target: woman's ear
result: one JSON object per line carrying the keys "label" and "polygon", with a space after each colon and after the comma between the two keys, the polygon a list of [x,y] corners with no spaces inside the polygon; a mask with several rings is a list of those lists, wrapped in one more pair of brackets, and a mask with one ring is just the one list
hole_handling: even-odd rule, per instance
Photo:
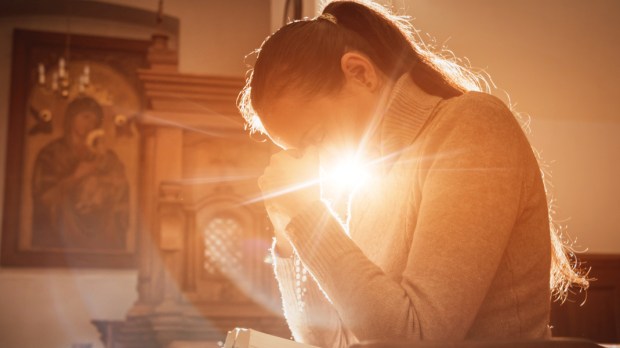
{"label": "woman's ear", "polygon": [[347,81],[363,87],[367,88],[372,92],[379,90],[381,86],[381,78],[376,68],[369,58],[358,52],[352,51],[344,54],[341,59],[341,68]]}

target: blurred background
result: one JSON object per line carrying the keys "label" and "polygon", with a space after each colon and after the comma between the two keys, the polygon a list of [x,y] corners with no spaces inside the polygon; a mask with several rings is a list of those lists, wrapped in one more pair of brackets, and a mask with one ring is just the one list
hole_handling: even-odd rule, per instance
{"label": "blurred background", "polygon": [[[254,180],[273,150],[267,143],[258,145],[245,134],[233,104],[252,58],[243,59],[288,18],[294,17],[297,5],[302,16],[315,17],[322,1],[248,0],[207,1],[181,0],[161,2],[154,0],[0,1],[0,196],[3,232],[0,274],[0,347],[56,347],[171,346],[200,340],[209,348],[234,326],[250,326],[287,337],[266,256],[271,231],[260,205],[238,205],[258,193]],[[557,220],[598,279],[582,307],[583,296],[577,293],[569,304],[553,309],[557,335],[582,336],[605,342],[620,341],[620,160],[620,63],[620,2],[613,0],[531,0],[509,1],[479,0],[382,0],[397,13],[408,15],[424,40],[449,49],[490,75],[497,87],[492,92],[515,107],[529,123],[529,140],[549,165]],[[37,166],[37,155],[63,133],[62,120],[69,102],[86,93],[102,106],[107,146],[123,165],[128,198],[115,204],[126,208],[122,245],[74,240],[73,244],[37,242],[32,227],[33,172]],[[60,59],[64,57],[70,79],[64,97]]]}

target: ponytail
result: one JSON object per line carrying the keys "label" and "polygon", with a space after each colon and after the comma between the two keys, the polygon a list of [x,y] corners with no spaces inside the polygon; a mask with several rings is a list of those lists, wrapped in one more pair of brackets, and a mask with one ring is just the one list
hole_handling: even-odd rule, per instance
{"label": "ponytail", "polygon": [[[362,3],[350,1],[334,1],[327,5],[323,11],[336,17],[340,26],[363,38],[368,42],[369,52],[365,52],[383,73],[393,81],[405,73],[409,73],[415,82],[428,93],[446,98],[457,96],[470,89],[443,73],[433,62],[434,55],[429,52],[425,55],[418,53],[425,51],[419,49],[412,35],[413,29],[406,17],[397,16],[392,14],[382,6],[372,2]],[[468,78],[471,85],[478,86],[473,76]]]}
{"label": "ponytail", "polygon": [[[365,3],[357,1],[333,1],[326,6],[323,13],[333,16],[337,24],[325,19],[305,20],[292,22],[281,28],[263,42],[252,73],[249,77],[239,105],[243,111],[252,113],[260,110],[265,101],[279,95],[285,90],[295,89],[311,95],[330,92],[338,89],[344,82],[344,76],[340,67],[340,58],[348,51],[357,51],[368,56],[382,73],[390,79],[395,80],[405,73],[410,73],[414,79],[426,92],[446,98],[457,96],[468,90],[479,89],[476,77],[455,63],[450,63],[423,49],[412,37],[413,30],[406,18],[393,15],[380,5],[371,2]],[[451,65],[450,69],[459,71],[460,79],[454,79],[438,67],[437,62]],[[248,121],[256,120],[255,116],[247,116]],[[251,103],[251,109],[246,103]]]}
{"label": "ponytail", "polygon": [[[337,91],[344,83],[344,76],[340,66],[340,58],[348,51],[357,51],[366,55],[387,78],[394,80],[407,73],[426,92],[446,99],[460,95],[467,91],[490,91],[490,85],[484,77],[463,66],[452,56],[443,56],[432,51],[418,36],[406,17],[393,15],[381,5],[366,0],[332,1],[324,8],[322,16],[316,19],[291,22],[266,39],[259,50],[255,65],[239,98],[238,106],[251,131],[265,133],[260,116],[265,105],[286,91],[294,90],[311,96]],[[550,222],[552,246],[552,260],[550,286],[555,298],[564,299],[571,285],[575,285],[584,289],[588,287],[587,274],[581,273],[568,246],[560,238],[561,232],[554,223],[550,208]],[[548,192],[548,198],[551,208],[551,196]]]}

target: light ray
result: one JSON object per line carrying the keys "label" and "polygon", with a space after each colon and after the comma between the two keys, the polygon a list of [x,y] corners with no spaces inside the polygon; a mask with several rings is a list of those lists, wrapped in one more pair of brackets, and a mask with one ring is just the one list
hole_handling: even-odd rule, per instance
{"label": "light ray", "polygon": [[222,132],[215,132],[190,126],[182,123],[159,117],[154,116],[150,114],[140,114],[140,117],[145,120],[155,120],[159,123],[187,130],[194,132],[203,134],[208,135],[214,137],[225,138],[229,135]]}
{"label": "light ray", "polygon": [[[360,161],[359,156],[349,156],[338,162],[339,164],[329,169],[322,169],[321,177],[298,183],[267,193],[254,197],[241,203],[241,205],[246,205],[267,200],[315,185],[331,185],[336,184],[345,189],[353,190],[369,181],[377,165],[391,160],[407,149],[402,149],[383,156],[365,161]],[[437,155],[427,157],[436,157]]]}
{"label": "light ray", "polygon": [[257,175],[232,175],[230,176],[218,176],[208,177],[190,178],[178,180],[180,182],[186,184],[200,184],[215,183],[224,182],[243,181],[257,178]]}
{"label": "light ray", "polygon": [[170,97],[176,99],[186,102],[188,104],[197,106],[204,111],[206,111],[209,113],[209,117],[217,116],[229,122],[231,122],[241,126],[244,124],[242,120],[237,118],[232,118],[230,117],[215,111],[204,104],[196,102],[196,101],[181,97],[175,96]]}
{"label": "light ray", "polygon": [[245,201],[239,205],[246,205],[254,203],[261,201],[267,200],[299,190],[307,188],[320,183],[320,178],[316,178],[303,182],[284,187],[284,188],[265,194],[256,197]]}

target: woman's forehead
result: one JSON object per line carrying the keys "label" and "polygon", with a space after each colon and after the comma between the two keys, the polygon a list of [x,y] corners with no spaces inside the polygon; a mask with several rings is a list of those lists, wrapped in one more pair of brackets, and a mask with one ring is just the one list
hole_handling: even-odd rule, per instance
{"label": "woman's forehead", "polygon": [[286,150],[300,148],[303,135],[307,130],[310,127],[300,120],[288,119],[290,120],[282,120],[267,122],[264,126],[267,134],[273,143]]}
{"label": "woman's forehead", "polygon": [[262,123],[272,141],[281,147],[291,148],[295,148],[299,146],[298,142],[305,131],[314,124],[316,120],[312,111],[312,106],[302,102],[298,99],[293,97],[282,97],[274,100],[263,108],[263,112],[259,115]]}

